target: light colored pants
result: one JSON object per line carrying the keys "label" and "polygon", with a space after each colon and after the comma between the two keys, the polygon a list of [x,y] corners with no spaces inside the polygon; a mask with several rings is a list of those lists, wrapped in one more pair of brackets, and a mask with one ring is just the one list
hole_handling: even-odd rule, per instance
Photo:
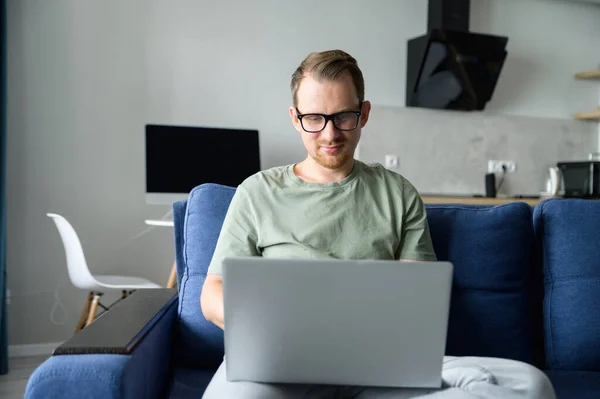
{"label": "light colored pants", "polygon": [[548,378],[538,369],[525,363],[505,359],[474,357],[444,357],[442,374],[443,389],[371,388],[289,384],[270,384],[247,382],[230,382],[226,380],[225,361],[220,366],[206,390],[203,399],[258,399],[301,398],[349,398],[356,399],[389,398],[399,399],[410,398],[444,399],[465,398],[478,398],[509,399],[516,398],[555,399],[556,395]]}

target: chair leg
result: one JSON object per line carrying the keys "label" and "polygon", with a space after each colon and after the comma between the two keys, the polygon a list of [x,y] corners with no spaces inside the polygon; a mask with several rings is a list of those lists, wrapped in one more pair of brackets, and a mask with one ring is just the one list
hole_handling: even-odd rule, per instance
{"label": "chair leg", "polygon": [[96,293],[95,293],[91,304],[90,311],[87,318],[86,326],[92,323],[94,320],[97,314],[98,306],[100,299],[100,294]]}
{"label": "chair leg", "polygon": [[90,305],[93,298],[93,292],[89,292],[88,296],[87,297],[83,308],[78,322],[76,328],[75,333],[76,333],[85,327],[87,318],[89,314],[90,309]]}
{"label": "chair leg", "polygon": [[166,288],[173,288],[175,287],[177,275],[176,262],[174,262],[172,267],[170,273],[166,286]]}

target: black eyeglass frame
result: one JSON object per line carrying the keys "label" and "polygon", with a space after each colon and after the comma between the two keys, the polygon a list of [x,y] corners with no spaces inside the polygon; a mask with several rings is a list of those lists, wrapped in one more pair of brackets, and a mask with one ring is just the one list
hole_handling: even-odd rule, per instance
{"label": "black eyeglass frame", "polygon": [[[362,114],[362,110],[363,102],[360,102],[359,105],[360,111],[344,111],[332,114],[309,113],[305,114],[301,114],[296,107],[297,116],[304,131],[308,133],[318,133],[325,129],[327,123],[331,120],[334,126],[337,130],[344,131],[349,131],[353,130],[357,128]],[[351,113],[357,115],[356,124],[353,128],[347,129],[342,129],[337,126],[335,122],[335,117],[341,114],[346,114]],[[306,116],[320,116],[324,118],[325,122],[323,126],[320,130],[307,130],[304,126],[302,120]]]}

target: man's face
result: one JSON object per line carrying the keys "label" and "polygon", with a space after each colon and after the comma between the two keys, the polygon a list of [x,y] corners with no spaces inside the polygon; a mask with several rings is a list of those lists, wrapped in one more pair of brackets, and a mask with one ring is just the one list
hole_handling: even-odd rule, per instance
{"label": "man's face", "polygon": [[[337,169],[342,167],[352,160],[361,135],[361,130],[367,122],[371,104],[365,102],[361,109],[355,88],[350,74],[346,73],[343,77],[336,81],[316,81],[310,74],[305,76],[301,82],[297,91],[297,107],[290,107],[290,115],[295,128],[300,132],[303,142],[310,157],[323,167],[330,169]],[[337,129],[332,120],[327,121],[325,128],[319,132],[309,133],[304,130],[298,117],[298,113],[303,114],[335,114],[344,111],[363,111],[357,125],[353,130],[345,131]],[[303,121],[306,128],[310,122],[306,116]],[[344,126],[342,120],[338,118],[338,127]]]}

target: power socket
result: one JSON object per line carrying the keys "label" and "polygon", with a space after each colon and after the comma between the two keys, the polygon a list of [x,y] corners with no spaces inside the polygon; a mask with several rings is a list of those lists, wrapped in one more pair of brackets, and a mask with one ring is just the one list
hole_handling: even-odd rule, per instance
{"label": "power socket", "polygon": [[385,167],[389,169],[398,169],[399,167],[399,158],[397,155],[393,154],[387,154],[389,155],[385,155]]}
{"label": "power socket", "polygon": [[[506,160],[488,160],[488,173],[502,173],[506,170],[506,173],[514,173],[516,170],[516,164],[514,161]],[[503,165],[505,168],[504,170]]]}

